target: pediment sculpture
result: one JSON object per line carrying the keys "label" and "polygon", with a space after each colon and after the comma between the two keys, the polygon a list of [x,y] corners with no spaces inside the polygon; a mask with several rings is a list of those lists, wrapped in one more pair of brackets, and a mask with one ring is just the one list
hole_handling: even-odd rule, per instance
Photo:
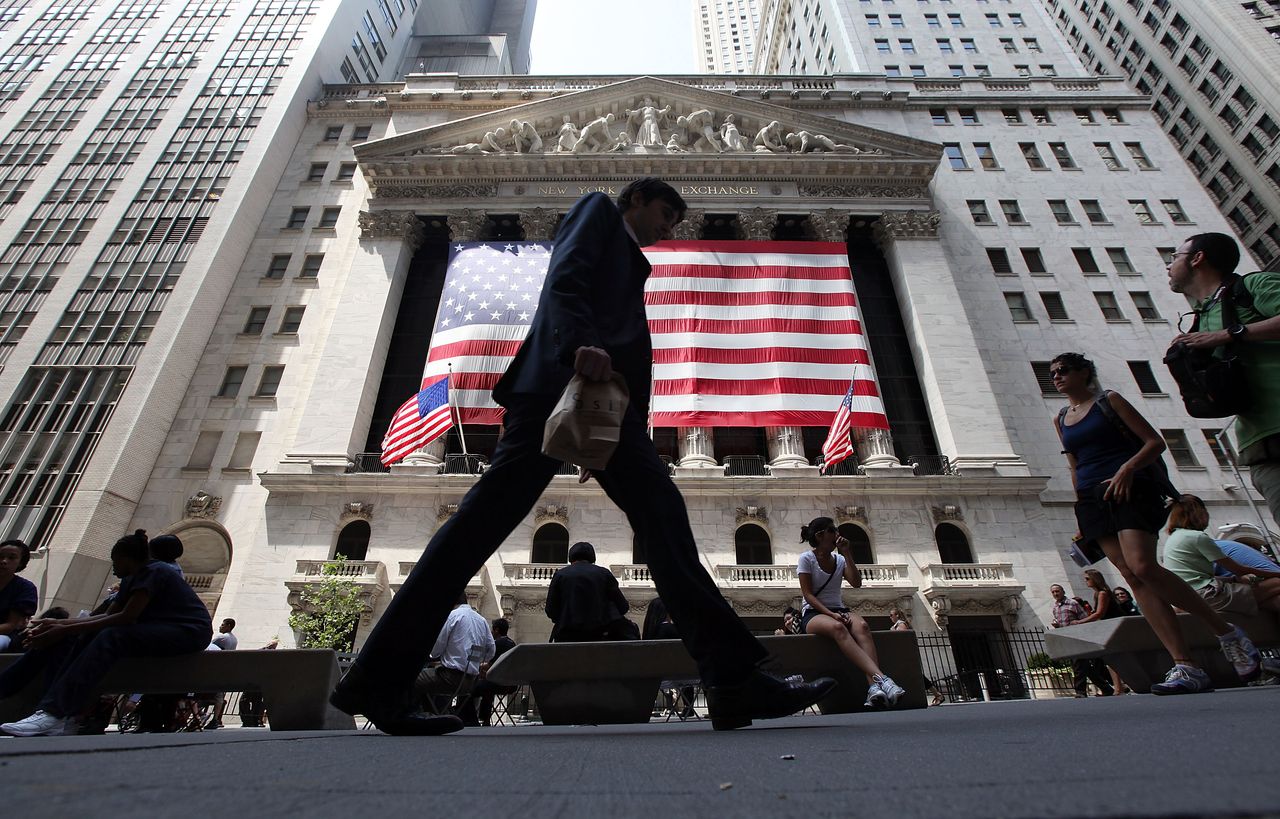
{"label": "pediment sculpture", "polygon": [[831,136],[773,120],[751,129],[733,113],[718,114],[706,108],[695,108],[679,114],[671,104],[660,107],[651,97],[645,97],[636,108],[628,108],[620,115],[607,113],[579,123],[571,114],[563,114],[559,126],[549,124],[540,130],[537,121],[514,119],[508,124],[485,132],[473,141],[416,149],[413,154],[493,155],[498,154],[598,154],[613,153],[720,154],[743,153],[802,154],[818,153],[884,155],[883,149],[861,147],[836,141]]}

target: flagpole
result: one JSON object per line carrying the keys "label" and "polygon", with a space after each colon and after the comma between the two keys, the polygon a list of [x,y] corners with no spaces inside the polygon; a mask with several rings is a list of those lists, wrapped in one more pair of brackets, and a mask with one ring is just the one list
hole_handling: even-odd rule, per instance
{"label": "flagpole", "polygon": [[464,456],[468,455],[468,452],[461,417],[460,409],[454,404],[453,391],[451,382],[452,372],[452,363],[448,364],[447,385],[447,395],[451,413],[453,414]]}

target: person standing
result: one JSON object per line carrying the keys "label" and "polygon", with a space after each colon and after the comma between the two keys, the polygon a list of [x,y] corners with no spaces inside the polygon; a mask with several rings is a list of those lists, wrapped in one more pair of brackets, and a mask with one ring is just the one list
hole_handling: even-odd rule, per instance
{"label": "person standing", "polygon": [[[1194,332],[1181,333],[1172,340],[1193,349],[1217,349],[1229,344],[1243,365],[1249,392],[1249,405],[1236,415],[1235,431],[1241,465],[1249,466],[1253,485],[1265,499],[1274,520],[1280,525],[1280,272],[1256,272],[1242,278],[1235,273],[1241,254],[1234,237],[1219,233],[1203,233],[1188,238],[1175,251],[1167,267],[1171,290],[1195,300],[1194,313],[1198,319]],[[1238,322],[1224,327],[1223,297],[1231,299]]]}
{"label": "person standing", "polygon": [[[1087,697],[1088,682],[1092,681],[1102,696],[1111,695],[1115,692],[1107,676],[1104,663],[1097,659],[1072,660],[1073,685],[1077,699]],[[1049,587],[1053,601],[1051,620],[1052,627],[1061,628],[1085,621],[1088,616],[1076,599],[1067,596],[1062,585],[1055,584]]]}
{"label": "person standing", "polygon": [[1221,648],[1242,680],[1250,681],[1260,675],[1261,655],[1245,633],[1222,618],[1188,584],[1157,561],[1157,533],[1168,516],[1163,496],[1173,493],[1158,461],[1167,444],[1144,417],[1117,393],[1099,389],[1095,364],[1079,353],[1063,353],[1052,360],[1049,370],[1055,387],[1070,403],[1054,419],[1077,494],[1075,511],[1081,537],[1096,542],[1133,590],[1144,616],[1175,662],[1163,682],[1151,686],[1154,694],[1194,693],[1213,690],[1211,679],[1195,662],[1173,612],[1174,606],[1199,618],[1219,637]]}
{"label": "person standing", "polygon": [[428,651],[423,637],[441,628],[459,591],[522,520],[561,466],[540,451],[546,419],[573,375],[600,382],[621,373],[629,388],[630,402],[620,428],[618,446],[607,467],[593,474],[606,493],[625,513],[638,541],[644,545],[657,591],[666,602],[706,686],[715,730],[748,726],[752,720],[790,715],[820,700],[836,683],[827,677],[811,683],[786,683],[758,668],[768,654],[733,611],[698,558],[685,503],[646,432],[653,355],[644,302],[644,284],[652,269],[641,249],[669,237],[688,207],[675,189],[659,179],[645,178],[624,186],[615,205],[601,192],[584,195],[562,219],[530,332],[494,390],[494,399],[505,408],[504,432],[488,468],[460,503],[458,511],[437,531],[330,699],[342,712],[364,714],[383,732],[394,734],[444,734],[461,728],[459,719],[415,714],[409,692]]}
{"label": "person standing", "polygon": [[[1116,599],[1115,594],[1100,571],[1091,568],[1084,571],[1085,584],[1094,592],[1092,609],[1081,622],[1091,622],[1097,620],[1118,618],[1125,615]],[[1107,665],[1114,692],[1118,694],[1131,693],[1114,667]]]}

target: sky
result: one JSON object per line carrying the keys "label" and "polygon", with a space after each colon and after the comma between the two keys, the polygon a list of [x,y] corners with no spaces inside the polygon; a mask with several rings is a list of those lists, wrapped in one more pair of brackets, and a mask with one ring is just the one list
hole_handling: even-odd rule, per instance
{"label": "sky", "polygon": [[531,73],[538,75],[561,74],[688,74],[695,70],[692,0],[538,0],[531,45]]}

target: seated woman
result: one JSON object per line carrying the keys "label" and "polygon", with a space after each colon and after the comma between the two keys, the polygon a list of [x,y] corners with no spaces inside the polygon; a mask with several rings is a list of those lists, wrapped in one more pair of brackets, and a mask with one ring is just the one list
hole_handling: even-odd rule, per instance
{"label": "seated woman", "polygon": [[[1169,534],[1161,555],[1161,564],[1184,580],[1217,612],[1234,612],[1249,615],[1255,614],[1261,609],[1280,613],[1280,572],[1245,566],[1225,555],[1212,538],[1204,532],[1209,523],[1209,514],[1202,500],[1195,495],[1182,495],[1173,505],[1166,530]],[[1280,672],[1280,662],[1272,661],[1273,667],[1264,661],[1265,670],[1272,673]],[[1215,565],[1231,573],[1231,578],[1215,577]]]}
{"label": "seated woman", "polygon": [[114,574],[122,579],[120,591],[107,613],[73,620],[33,620],[28,642],[32,649],[0,676],[0,690],[7,690],[6,679],[9,675],[27,676],[21,666],[29,661],[39,662],[38,654],[67,640],[77,639],[34,714],[17,722],[0,725],[0,732],[14,736],[60,735],[78,732],[77,717],[95,703],[95,688],[118,659],[134,657],[165,657],[204,651],[212,636],[211,618],[207,609],[187,583],[169,564],[149,560],[147,535],[142,530],[119,539],[110,551]]}
{"label": "seated woman", "polygon": [[[1100,571],[1093,569],[1085,569],[1084,576],[1086,585],[1094,591],[1092,610],[1085,618],[1076,622],[1083,623],[1125,616],[1125,612],[1117,601],[1118,592],[1113,591]],[[1131,693],[1116,669],[1109,665],[1107,667],[1111,677],[1114,694]]]}
{"label": "seated woman", "polygon": [[28,565],[31,550],[22,540],[7,540],[0,544],[0,653],[9,651],[16,652],[21,650],[21,645],[14,640],[25,628],[28,620],[37,611],[38,597],[36,587],[28,580],[17,575]]}
{"label": "seated woman", "polygon": [[869,626],[862,617],[851,613],[843,604],[840,592],[842,578],[855,588],[861,587],[862,577],[852,559],[849,541],[839,534],[833,519],[819,516],[801,529],[801,538],[811,546],[812,550],[801,555],[796,568],[804,601],[801,631],[810,634],[818,634],[833,640],[850,661],[866,674],[868,684],[867,707],[893,707],[905,691],[879,669],[876,650]]}

